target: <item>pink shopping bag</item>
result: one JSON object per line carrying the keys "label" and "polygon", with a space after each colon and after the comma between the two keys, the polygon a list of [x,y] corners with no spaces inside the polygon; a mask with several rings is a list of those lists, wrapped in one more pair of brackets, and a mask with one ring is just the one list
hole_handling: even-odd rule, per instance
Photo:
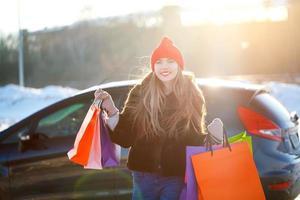
{"label": "pink shopping bag", "polygon": [[74,141],[74,146],[67,154],[70,160],[75,163],[82,165],[82,166],[87,165],[90,157],[90,150],[92,145],[92,141],[94,136],[95,129],[98,122],[99,109],[98,109],[93,105],[91,105],[87,113],[79,130],[76,136],[75,143]]}

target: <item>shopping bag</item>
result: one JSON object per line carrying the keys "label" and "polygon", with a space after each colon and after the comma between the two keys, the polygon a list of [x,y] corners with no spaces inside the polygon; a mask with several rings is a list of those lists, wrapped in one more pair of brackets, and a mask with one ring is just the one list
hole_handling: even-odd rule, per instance
{"label": "shopping bag", "polygon": [[253,153],[252,144],[252,137],[248,135],[247,134],[244,130],[243,132],[242,132],[231,137],[228,137],[228,139],[229,143],[233,143],[240,142],[244,141],[248,143],[249,146],[252,153]]}
{"label": "shopping bag", "polygon": [[[197,183],[195,177],[194,171],[191,159],[191,156],[197,154],[205,152],[207,152],[207,147],[203,146],[187,146],[186,149],[186,162],[185,181],[185,185],[182,191],[180,198],[180,200],[197,200],[198,198],[198,188]],[[215,145],[211,148],[213,148],[213,150],[223,147],[220,145]]]}
{"label": "shopping bag", "polygon": [[[194,155],[208,151],[207,147],[201,146],[187,146],[186,149],[186,163],[185,180],[185,184],[180,197],[180,200],[197,200],[198,198],[198,188],[192,164],[191,157],[193,155]],[[234,143],[244,141],[246,141],[250,147],[252,153],[252,140],[251,136],[247,136],[245,131],[241,133],[228,138],[229,143]],[[212,146],[213,150],[215,150],[223,147],[220,145],[214,145]]]}
{"label": "shopping bag", "polygon": [[113,143],[112,142],[110,138],[108,129],[102,117],[99,117],[101,134],[100,133],[101,139],[101,157],[102,155],[101,160],[103,167],[114,167],[119,165],[120,164],[120,160],[121,148],[120,146]]}
{"label": "shopping bag", "polygon": [[[84,166],[85,169],[103,169],[102,160],[102,151],[101,140],[102,130],[100,126],[100,122],[102,118],[97,115],[94,130],[93,137],[90,149],[89,158],[87,164],[85,165]],[[99,112],[101,113],[100,109]]]}
{"label": "shopping bag", "polygon": [[[198,198],[198,188],[192,164],[191,157],[193,155],[201,153],[206,152],[208,151],[207,144],[206,147],[202,146],[187,146],[186,149],[186,163],[185,180],[185,184],[183,188],[181,193],[180,200],[197,200]],[[222,120],[218,118],[215,118],[207,127],[207,129],[209,133],[209,135],[214,142],[219,142],[219,143],[227,137],[228,136],[223,134],[226,132]],[[231,143],[245,141],[248,143],[252,151],[252,141],[251,136],[247,136],[245,131],[241,133],[228,138],[228,141]],[[212,145],[212,150],[214,150],[222,148],[222,145]]]}
{"label": "shopping bag", "polygon": [[85,166],[88,162],[90,157],[90,150],[92,145],[92,141],[94,136],[95,127],[97,123],[98,117],[100,110],[93,104],[92,104],[89,109],[78,132],[75,139],[74,146],[67,154],[70,160],[75,163]]}
{"label": "shopping bag", "polygon": [[87,169],[101,169],[104,167],[111,167],[118,166],[120,162],[120,156],[121,150],[120,146],[113,143],[110,139],[108,130],[105,124],[104,118],[105,116],[101,110],[101,102],[98,103],[94,102],[90,107],[78,132],[75,139],[74,148],[69,151],[68,154],[69,159],[74,162],[83,166]]}
{"label": "shopping bag", "polygon": [[[201,153],[207,151],[207,147],[201,146],[187,146],[186,149],[186,161],[185,180],[185,184],[183,188],[180,196],[180,200],[197,200],[197,193],[198,195],[197,186],[198,188],[196,181],[192,164],[191,160],[191,156],[195,154]],[[223,137],[223,124],[221,119],[217,118],[216,118],[207,126],[207,130],[211,135],[211,137],[214,142],[221,142]],[[213,146],[213,149],[219,148],[222,146]]]}
{"label": "shopping bag", "polygon": [[94,133],[94,136],[92,141],[92,145],[90,151],[88,163],[84,166],[84,168],[89,169],[101,169],[107,167],[114,167],[119,165],[120,159],[120,154],[121,150],[120,146],[113,143],[112,142],[109,136],[109,133],[104,120],[104,116],[102,112],[100,110],[100,114],[98,115]]}
{"label": "shopping bag", "polygon": [[241,200],[239,199],[248,200],[264,200],[265,198],[264,193],[254,161],[248,144],[245,142],[239,142],[231,145],[227,144],[229,148],[225,147],[211,151],[198,154],[191,157],[198,188],[198,199],[205,200],[214,200],[218,199],[227,200]]}

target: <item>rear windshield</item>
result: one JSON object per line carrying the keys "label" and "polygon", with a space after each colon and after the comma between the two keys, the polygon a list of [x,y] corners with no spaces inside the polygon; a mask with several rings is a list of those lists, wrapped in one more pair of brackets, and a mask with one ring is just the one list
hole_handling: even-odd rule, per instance
{"label": "rear windshield", "polygon": [[290,119],[290,115],[287,109],[274,97],[267,93],[261,93],[256,96],[250,104],[250,107],[256,111],[274,122],[282,128],[289,128],[294,126]]}

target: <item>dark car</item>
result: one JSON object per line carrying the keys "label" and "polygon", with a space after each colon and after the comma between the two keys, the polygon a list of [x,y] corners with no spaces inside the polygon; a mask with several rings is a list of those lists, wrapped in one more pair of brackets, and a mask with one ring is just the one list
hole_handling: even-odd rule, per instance
{"label": "dark car", "polygon": [[[121,109],[127,96],[128,91],[138,81],[122,81],[96,86],[83,91],[78,94],[53,104],[37,112],[8,128],[0,133],[0,199],[121,199],[131,199],[132,180],[130,171],[126,167],[126,162],[128,150],[122,148],[121,154],[121,166],[114,168],[108,168],[101,170],[89,170],[70,162],[66,154],[73,146],[76,134],[93,99],[93,93],[99,86],[111,94],[118,108]],[[289,199],[294,198],[300,193],[300,151],[298,118],[296,114],[290,114],[263,86],[238,82],[222,81],[213,81],[205,79],[198,79],[198,83],[204,93],[206,99],[208,114],[207,118],[208,122],[217,117],[221,118],[230,137],[245,131],[252,137],[254,157],[267,199]]]}

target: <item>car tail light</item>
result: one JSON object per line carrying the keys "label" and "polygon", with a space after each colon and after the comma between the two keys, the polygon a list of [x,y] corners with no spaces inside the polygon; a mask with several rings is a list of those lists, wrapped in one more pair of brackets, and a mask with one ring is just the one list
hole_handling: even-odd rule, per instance
{"label": "car tail light", "polygon": [[273,184],[269,184],[268,186],[270,190],[281,190],[288,189],[290,187],[291,183],[290,181],[286,182],[285,182]]}
{"label": "car tail light", "polygon": [[239,107],[238,110],[239,115],[242,122],[246,128],[249,133],[257,135],[257,136],[276,141],[282,141],[281,130],[278,125],[274,123],[274,122],[262,115],[248,108],[244,107]]}

